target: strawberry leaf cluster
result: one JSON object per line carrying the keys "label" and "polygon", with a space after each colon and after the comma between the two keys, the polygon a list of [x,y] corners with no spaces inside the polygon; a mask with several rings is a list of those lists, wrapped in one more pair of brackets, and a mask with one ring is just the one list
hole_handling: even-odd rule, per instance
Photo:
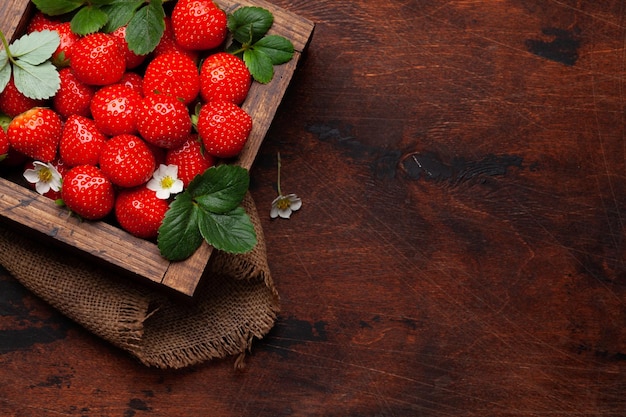
{"label": "strawberry leaf cluster", "polygon": [[60,43],[58,32],[46,30],[25,35],[9,45],[3,35],[0,34],[4,47],[0,52],[0,91],[4,90],[13,75],[15,87],[27,97],[34,99],[46,99],[52,97],[60,87],[60,79],[56,67],[51,63],[50,59]]}
{"label": "strawberry leaf cluster", "polygon": [[253,6],[238,9],[228,16],[228,28],[234,38],[227,51],[243,58],[254,79],[261,83],[267,83],[272,80],[274,73],[273,66],[288,62],[293,57],[294,47],[290,40],[278,35],[266,35],[273,23],[273,15],[268,10]]}
{"label": "strawberry leaf cluster", "polygon": [[183,193],[177,195],[166,215],[159,230],[158,245],[161,255],[170,260],[182,260],[194,253],[204,240],[217,249],[232,253],[244,253],[250,251],[257,243],[256,233],[249,217],[240,204],[249,186],[249,173],[244,168],[233,165],[220,165],[209,169],[195,178]]}
{"label": "strawberry leaf cluster", "polygon": [[73,32],[80,35],[85,35],[99,31],[111,32],[120,27],[127,25],[126,40],[130,50],[139,55],[144,55],[154,50],[162,36],[165,29],[164,18],[163,0],[152,0],[148,1],[140,0],[32,0],[36,7],[45,14],[51,16],[57,16],[75,12],[71,20],[71,27]]}

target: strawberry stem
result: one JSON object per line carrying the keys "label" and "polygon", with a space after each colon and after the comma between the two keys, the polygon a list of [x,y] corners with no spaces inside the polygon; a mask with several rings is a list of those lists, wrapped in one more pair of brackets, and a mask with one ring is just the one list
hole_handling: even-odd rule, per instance
{"label": "strawberry stem", "polygon": [[11,55],[8,42],[3,32],[1,30],[0,32],[0,40],[7,54],[8,59],[13,63],[15,63],[15,61],[12,55]]}
{"label": "strawberry stem", "polygon": [[278,152],[277,155],[277,190],[279,195],[282,196],[281,187],[280,173],[281,169],[281,163],[280,152]]}

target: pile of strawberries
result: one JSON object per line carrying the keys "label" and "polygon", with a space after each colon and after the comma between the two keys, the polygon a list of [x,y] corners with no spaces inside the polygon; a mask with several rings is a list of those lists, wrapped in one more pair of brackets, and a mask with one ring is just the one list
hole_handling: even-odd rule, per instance
{"label": "pile of strawberries", "polygon": [[[148,56],[138,56],[127,47],[124,26],[110,34],[99,32],[80,37],[71,32],[68,22],[56,21],[38,12],[31,22],[27,31],[57,30],[61,42],[52,59],[59,68],[61,86],[54,97],[46,101],[29,99],[19,92],[11,80],[0,96],[0,110],[11,118],[6,131],[0,128],[0,154],[9,154],[1,164],[31,168],[34,161],[52,164],[62,176],[62,186],[59,192],[52,190],[45,194],[55,200],[60,199],[74,213],[85,219],[102,219],[113,213],[121,227],[134,235],[145,238],[154,238],[169,206],[168,200],[159,198],[146,185],[160,165],[177,165],[179,178],[186,187],[193,178],[215,164],[217,159],[234,157],[240,153],[252,129],[252,119],[241,107],[252,82],[251,74],[241,59],[220,49],[227,35],[226,13],[210,0],[179,0],[166,20],[166,29],[157,48]],[[44,168],[39,176],[50,175]]]}

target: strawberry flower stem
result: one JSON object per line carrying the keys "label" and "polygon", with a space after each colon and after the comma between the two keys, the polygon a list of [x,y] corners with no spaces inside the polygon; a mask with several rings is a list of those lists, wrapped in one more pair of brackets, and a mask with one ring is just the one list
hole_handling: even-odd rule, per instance
{"label": "strawberry flower stem", "polygon": [[3,32],[1,30],[0,33],[0,40],[7,54],[8,59],[13,63],[15,63],[15,61],[13,57],[10,52],[9,45],[9,44]]}
{"label": "strawberry flower stem", "polygon": [[280,176],[281,168],[281,164],[280,151],[277,155],[277,189],[279,196],[282,196],[281,187],[281,181]]}

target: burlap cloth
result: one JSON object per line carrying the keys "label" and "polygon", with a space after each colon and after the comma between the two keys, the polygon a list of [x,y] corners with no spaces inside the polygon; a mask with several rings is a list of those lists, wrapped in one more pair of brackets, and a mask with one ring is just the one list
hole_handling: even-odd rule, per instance
{"label": "burlap cloth", "polygon": [[266,246],[256,206],[248,194],[243,203],[256,229],[258,243],[254,250],[244,255],[233,255],[215,251],[195,293],[193,298],[178,297],[121,275],[103,266],[97,266],[54,246],[43,244],[16,232],[0,223],[0,262],[19,282],[59,311],[94,334],[128,352],[145,365],[161,368],[181,368],[232,355],[238,355],[234,365],[239,367],[254,338],[263,338],[273,326],[279,310],[279,297],[272,280],[266,257]]}

